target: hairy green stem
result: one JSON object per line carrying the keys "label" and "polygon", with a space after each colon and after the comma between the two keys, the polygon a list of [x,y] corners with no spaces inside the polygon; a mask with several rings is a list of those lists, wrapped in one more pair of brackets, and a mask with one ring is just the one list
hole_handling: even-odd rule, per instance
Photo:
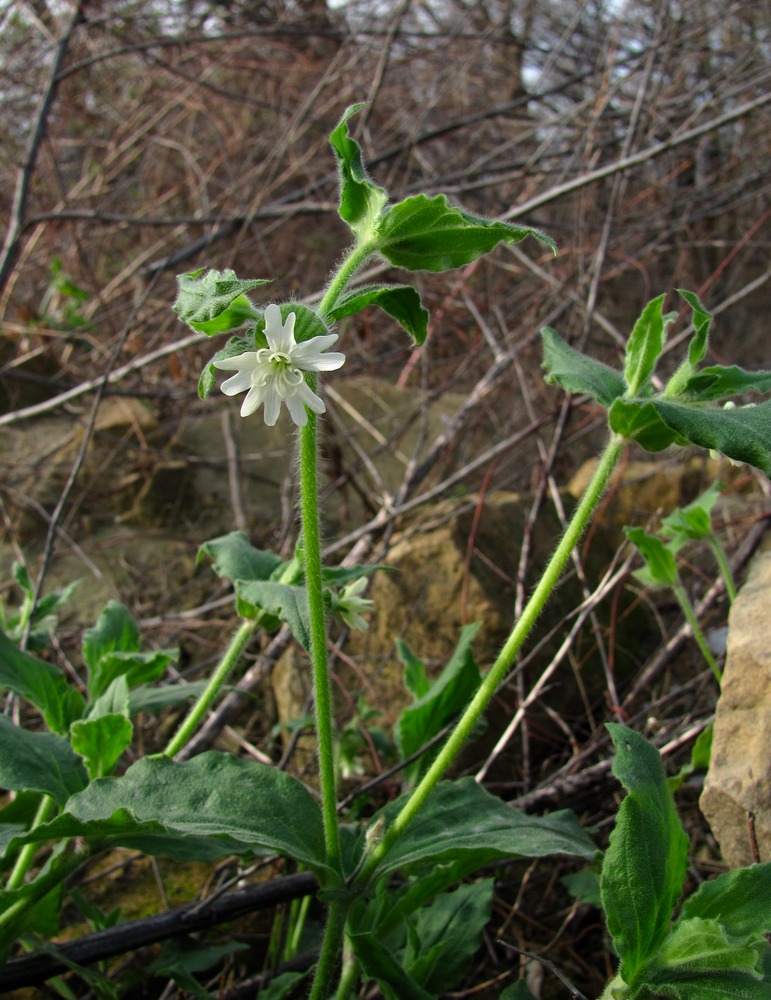
{"label": "hairy green stem", "polygon": [[333,994],[333,983],[342,948],[347,914],[350,903],[338,900],[332,902],[329,906],[322,944],[311,990],[309,1000],[328,1000]]}
{"label": "hairy green stem", "polygon": [[[328,665],[326,614],[323,591],[317,473],[317,426],[316,415],[309,411],[307,424],[300,430],[300,467],[301,511],[306,589],[309,607],[311,651],[314,681],[314,703],[318,758],[327,861],[336,872],[342,871],[340,842],[336,807],[337,796],[332,699]],[[315,389],[315,379],[308,378],[310,388]]]}
{"label": "hairy green stem", "polygon": [[[33,861],[39,845],[38,843],[31,843],[24,846],[21,850],[10,874],[5,887],[8,892],[20,888]],[[56,804],[50,796],[43,794],[30,829],[33,830],[47,821],[56,809]]]}
{"label": "hairy green stem", "polygon": [[379,843],[375,843],[365,856],[354,879],[355,884],[362,885],[368,882],[379,864],[420,810],[431,792],[440,780],[469,736],[510,669],[517,654],[556,585],[571,554],[581,535],[588,524],[623,450],[624,439],[614,436],[608,444],[600,459],[596,470],[556,550],[500,653],[448,740]]}
{"label": "hairy green stem", "polygon": [[360,972],[359,965],[353,953],[349,943],[347,941],[344,947],[343,960],[343,966],[337,990],[335,994],[335,1000],[349,1000],[359,978]]}
{"label": "hairy green stem", "polygon": [[701,652],[719,684],[721,683],[721,673],[707,643],[692,605],[683,586],[676,582],[672,587],[685,616],[691,628],[693,636]]}
{"label": "hairy green stem", "polygon": [[0,930],[14,927],[15,921],[31,908],[72,873],[90,856],[94,849],[85,844],[68,857],[60,860],[50,869],[25,886],[23,897],[8,905],[0,914]]}
{"label": "hairy green stem", "polygon": [[258,614],[256,618],[244,621],[235,634],[201,695],[180,726],[164,750],[165,755],[173,758],[193,736],[205,714],[236,665],[249,639],[259,624],[262,616]]}
{"label": "hairy green stem", "polygon": [[318,315],[324,320],[336,303],[343,290],[355,273],[376,250],[375,244],[370,242],[356,243],[349,251],[331,280],[317,308]]}

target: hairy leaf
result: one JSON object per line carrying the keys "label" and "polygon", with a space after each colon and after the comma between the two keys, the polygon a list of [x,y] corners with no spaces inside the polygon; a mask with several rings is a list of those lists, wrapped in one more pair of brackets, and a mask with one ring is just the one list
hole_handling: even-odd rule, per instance
{"label": "hairy leaf", "polygon": [[173,306],[180,318],[198,332],[212,335],[233,330],[257,318],[259,314],[244,293],[269,282],[263,279],[238,279],[231,268],[223,271],[202,269],[177,276],[178,294]]}
{"label": "hairy leaf", "polygon": [[387,200],[386,191],[371,182],[365,171],[359,144],[349,136],[347,121],[364,107],[363,102],[350,106],[346,109],[338,125],[330,135],[330,142],[337,157],[340,173],[340,198],[339,215],[361,239],[366,239],[373,234]]}
{"label": "hairy leaf", "polygon": [[697,891],[686,901],[678,923],[695,917],[718,920],[733,939],[746,942],[758,940],[766,933],[771,933],[771,861],[727,872],[701,885]]}
{"label": "hairy leaf", "polygon": [[544,358],[542,365],[546,370],[545,381],[550,384],[557,383],[569,392],[591,395],[603,408],[609,408],[617,397],[622,396],[626,389],[626,383],[621,373],[603,363],[590,358],[571,347],[552,329],[547,327],[541,330]]}
{"label": "hairy leaf", "polygon": [[72,721],[80,717],[84,707],[84,700],[81,694],[70,685],[60,669],[19,649],[4,633],[0,630],[0,690],[6,689],[23,698],[39,709],[52,732],[62,735],[66,734]]}
{"label": "hairy leaf", "polygon": [[416,289],[408,285],[391,285],[379,284],[358,287],[344,294],[337,302],[328,317],[334,321],[359,312],[370,305],[377,305],[398,322],[418,346],[425,341],[428,329],[429,313],[422,305],[419,294]]}
{"label": "hairy leaf", "polygon": [[16,791],[38,791],[49,795],[62,806],[71,796],[85,787],[88,781],[88,776],[80,758],[62,736],[51,733],[34,733],[17,726],[6,716],[0,714],[0,788]]}
{"label": "hairy leaf", "polygon": [[664,346],[667,327],[676,319],[676,313],[663,314],[663,305],[666,295],[662,294],[648,303],[636,322],[628,341],[626,349],[624,373],[628,394],[633,397],[642,394],[648,385]]}
{"label": "hairy leaf", "polygon": [[218,537],[203,543],[199,548],[198,561],[205,554],[212,560],[213,568],[217,575],[233,581],[238,580],[268,580],[277,568],[284,564],[280,556],[270,551],[258,549],[251,545],[246,534],[241,531],[233,531],[226,535]]}

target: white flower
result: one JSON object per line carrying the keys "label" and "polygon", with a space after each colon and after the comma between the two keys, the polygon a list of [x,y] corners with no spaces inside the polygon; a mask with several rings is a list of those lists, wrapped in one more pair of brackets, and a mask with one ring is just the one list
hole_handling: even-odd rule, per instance
{"label": "white flower", "polygon": [[355,630],[364,631],[368,629],[368,622],[361,616],[370,612],[373,606],[373,601],[360,596],[366,588],[368,582],[366,577],[361,577],[345,587],[340,595],[334,596],[332,610],[339,615],[348,627]]}
{"label": "white flower", "polygon": [[240,411],[242,417],[250,416],[263,402],[265,423],[273,427],[278,417],[282,402],[286,404],[295,425],[304,426],[307,422],[306,406],[317,413],[325,413],[325,405],[305,382],[303,372],[331,371],[340,368],[345,360],[344,354],[326,351],[338,339],[336,334],[314,337],[297,345],[294,337],[295,313],[290,312],[283,323],[278,305],[272,304],[265,308],[265,334],[268,347],[214,362],[215,368],[237,372],[222,384],[221,389],[226,395],[234,395],[248,390]]}

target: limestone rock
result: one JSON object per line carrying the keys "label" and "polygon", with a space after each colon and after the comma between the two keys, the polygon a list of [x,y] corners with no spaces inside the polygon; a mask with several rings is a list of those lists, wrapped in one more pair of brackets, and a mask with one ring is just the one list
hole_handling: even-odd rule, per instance
{"label": "limestone rock", "polygon": [[771,860],[771,647],[768,640],[771,627],[771,538],[752,563],[747,580],[737,596],[730,613],[726,664],[717,708],[710,768],[699,805],[719,843],[725,862],[732,867],[742,867],[753,862],[748,825],[748,813],[754,813],[756,835],[761,861]]}

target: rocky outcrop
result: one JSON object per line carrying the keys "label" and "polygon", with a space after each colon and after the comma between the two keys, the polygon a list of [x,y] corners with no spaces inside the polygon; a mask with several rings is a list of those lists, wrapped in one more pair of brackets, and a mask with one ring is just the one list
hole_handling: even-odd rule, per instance
{"label": "rocky outcrop", "polygon": [[740,867],[753,863],[753,848],[750,831],[753,823],[760,860],[771,861],[771,645],[768,640],[771,629],[771,539],[767,539],[765,546],[752,563],[747,580],[737,596],[730,613],[726,664],[717,708],[710,768],[700,800],[701,809],[718,841],[725,861],[730,867]]}

